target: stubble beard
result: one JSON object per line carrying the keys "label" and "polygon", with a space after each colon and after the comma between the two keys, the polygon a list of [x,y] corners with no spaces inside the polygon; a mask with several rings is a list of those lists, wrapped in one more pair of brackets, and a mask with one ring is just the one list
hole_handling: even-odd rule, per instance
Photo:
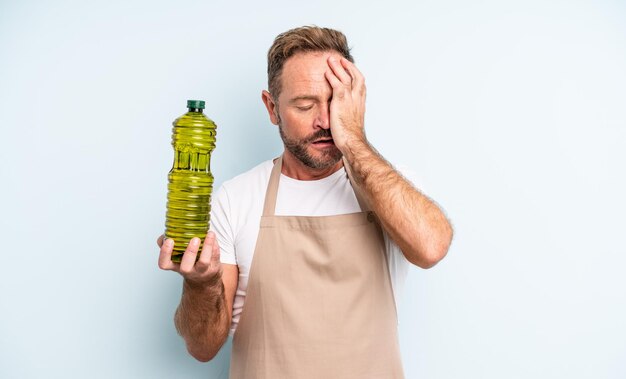
{"label": "stubble beard", "polygon": [[299,140],[291,139],[285,135],[282,122],[278,122],[280,136],[287,151],[288,151],[301,162],[306,166],[313,169],[326,169],[336,164],[342,157],[342,153],[336,146],[332,146],[321,151],[321,157],[315,157],[308,153],[308,146],[314,141],[326,137],[332,137],[330,130],[326,129],[321,129],[306,138]]}

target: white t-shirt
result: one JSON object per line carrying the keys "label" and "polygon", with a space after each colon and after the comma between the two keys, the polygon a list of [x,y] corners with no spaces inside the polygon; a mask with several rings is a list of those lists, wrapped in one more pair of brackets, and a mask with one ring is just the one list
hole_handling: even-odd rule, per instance
{"label": "white t-shirt", "polygon": [[[238,265],[239,273],[238,287],[234,298],[232,321],[230,333],[233,334],[237,326],[245,299],[249,273],[256,244],[266,191],[273,165],[273,161],[269,160],[240,175],[224,183],[213,196],[211,211],[211,230],[215,232],[219,244],[222,263]],[[281,174],[277,197],[275,214],[283,216],[326,216],[352,213],[361,211],[344,167],[333,174],[320,180],[300,181]],[[384,232],[386,250],[395,298],[397,305],[408,270],[409,264],[399,248]]]}

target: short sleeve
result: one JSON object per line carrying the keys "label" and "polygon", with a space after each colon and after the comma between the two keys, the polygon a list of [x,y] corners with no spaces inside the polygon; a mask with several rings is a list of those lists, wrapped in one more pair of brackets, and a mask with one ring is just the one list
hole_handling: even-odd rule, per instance
{"label": "short sleeve", "polygon": [[231,211],[229,198],[226,188],[222,185],[214,195],[211,204],[210,230],[211,230],[215,233],[220,249],[220,261],[225,264],[231,264],[236,265],[237,263],[234,247],[234,238],[233,229],[231,223]]}

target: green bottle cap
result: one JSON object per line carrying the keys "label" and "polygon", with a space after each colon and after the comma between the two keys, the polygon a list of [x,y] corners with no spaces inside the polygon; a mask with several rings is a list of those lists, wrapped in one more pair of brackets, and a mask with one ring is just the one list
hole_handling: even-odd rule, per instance
{"label": "green bottle cap", "polygon": [[187,108],[196,109],[204,109],[205,107],[205,101],[199,100],[187,100]]}

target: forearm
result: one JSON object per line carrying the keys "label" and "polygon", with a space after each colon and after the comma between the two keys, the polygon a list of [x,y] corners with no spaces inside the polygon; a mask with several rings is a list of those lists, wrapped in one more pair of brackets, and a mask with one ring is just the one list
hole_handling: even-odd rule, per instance
{"label": "forearm", "polygon": [[353,179],[371,209],[377,214],[382,226],[401,249],[407,259],[418,266],[426,268],[431,267],[446,255],[452,236],[452,229],[444,214],[435,203],[419,192],[373,149],[365,137],[364,125],[365,97],[366,91],[364,77],[354,64],[342,57],[339,61],[330,56],[328,63],[330,70],[325,72],[325,76],[333,91],[330,107],[330,127],[334,142],[341,151],[352,169]]}
{"label": "forearm", "polygon": [[376,213],[383,227],[394,241],[401,249],[407,259],[412,263],[424,268],[431,267],[444,257],[451,243],[453,231],[451,226],[441,209],[432,201],[420,192],[388,163],[365,139],[355,139],[349,143],[344,150],[344,154],[352,170],[353,178],[371,209]]}
{"label": "forearm", "polygon": [[199,287],[192,285],[185,280],[183,286],[183,293],[180,304],[175,315],[175,323],[177,331],[185,340],[189,353],[200,361],[208,361],[215,356],[227,338],[230,325],[229,313],[226,306],[223,281],[218,277],[218,281],[212,285]]}

